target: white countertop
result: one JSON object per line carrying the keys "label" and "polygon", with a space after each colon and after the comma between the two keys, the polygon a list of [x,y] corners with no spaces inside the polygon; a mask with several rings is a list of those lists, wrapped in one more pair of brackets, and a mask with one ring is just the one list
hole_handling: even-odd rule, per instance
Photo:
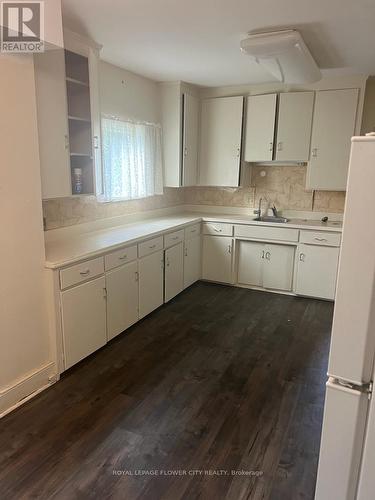
{"label": "white countertop", "polygon": [[291,219],[286,223],[271,223],[254,221],[254,216],[226,214],[218,214],[190,213],[186,212],[180,214],[151,218],[118,226],[105,228],[79,234],[75,233],[69,236],[63,231],[64,236],[46,241],[46,268],[55,269],[78,262],[85,259],[94,257],[123,246],[135,243],[148,238],[155,237],[165,232],[180,229],[190,224],[205,221],[226,222],[236,224],[246,224],[326,231],[342,232],[342,222],[331,222],[323,223],[319,220],[297,219]]}

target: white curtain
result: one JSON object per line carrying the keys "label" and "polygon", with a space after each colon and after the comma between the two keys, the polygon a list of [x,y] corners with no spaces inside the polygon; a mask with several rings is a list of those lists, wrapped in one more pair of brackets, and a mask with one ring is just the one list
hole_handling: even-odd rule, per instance
{"label": "white curtain", "polygon": [[163,194],[163,176],[162,159],[161,126],[152,124],[134,122],[102,117],[103,175],[103,197],[104,201],[128,200],[147,197],[156,194]]}

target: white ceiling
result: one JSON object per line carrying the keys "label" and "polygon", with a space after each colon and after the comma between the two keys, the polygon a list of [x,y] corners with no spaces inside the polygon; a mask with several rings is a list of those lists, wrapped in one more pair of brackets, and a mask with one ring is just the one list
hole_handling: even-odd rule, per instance
{"label": "white ceiling", "polygon": [[249,32],[275,29],[295,28],[300,31],[320,68],[329,72],[338,68],[348,68],[347,72],[375,74],[375,0],[187,0],[183,2],[179,0],[62,0],[64,24],[74,31],[89,36],[97,42],[103,44],[102,59],[158,81],[172,81],[181,80],[205,86],[215,86],[258,83],[271,80],[248,56],[240,52],[239,43]]}

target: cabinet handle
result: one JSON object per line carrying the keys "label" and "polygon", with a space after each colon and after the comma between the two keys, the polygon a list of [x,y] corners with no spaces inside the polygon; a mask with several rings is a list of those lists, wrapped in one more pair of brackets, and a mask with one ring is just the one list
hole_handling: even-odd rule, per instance
{"label": "cabinet handle", "polygon": [[90,272],[90,270],[88,269],[84,271],[80,271],[80,275],[85,276],[89,274]]}
{"label": "cabinet handle", "polygon": [[283,144],[282,142],[278,142],[277,149],[278,151],[282,151],[283,149]]}
{"label": "cabinet handle", "polygon": [[314,240],[322,242],[326,242],[328,240],[325,238],[314,237]]}
{"label": "cabinet handle", "polygon": [[228,253],[231,254],[232,252],[232,244],[229,244],[228,247]]}
{"label": "cabinet handle", "polygon": [[190,233],[194,233],[198,230],[195,229],[190,230]]}
{"label": "cabinet handle", "polygon": [[154,249],[156,246],[156,244],[149,246],[149,249]]}
{"label": "cabinet handle", "polygon": [[238,147],[237,150],[237,158],[241,157],[240,156],[240,147]]}
{"label": "cabinet handle", "polygon": [[185,251],[185,253],[184,254],[186,258],[188,255],[188,250],[186,246]]}
{"label": "cabinet handle", "polygon": [[263,260],[265,257],[265,252],[263,249],[261,257]]}
{"label": "cabinet handle", "polygon": [[120,255],[119,260],[123,260],[127,259],[127,254],[125,254],[121,256]]}
{"label": "cabinet handle", "polygon": [[301,262],[305,262],[305,255],[304,253],[300,253],[299,257],[299,261]]}
{"label": "cabinet handle", "polygon": [[167,257],[166,262],[166,266],[169,267],[170,265],[169,259]]}
{"label": "cabinet handle", "polygon": [[177,236],[173,237],[172,240],[174,240],[174,241],[179,239],[179,237]]}
{"label": "cabinet handle", "polygon": [[93,138],[94,140],[94,149],[99,149],[99,138],[96,134]]}
{"label": "cabinet handle", "polygon": [[139,273],[137,270],[135,273],[135,281],[138,282],[139,280]]}
{"label": "cabinet handle", "polygon": [[188,151],[187,153],[187,149],[185,146],[184,151],[184,156],[187,157]]}
{"label": "cabinet handle", "polygon": [[312,151],[312,158],[317,158],[318,154],[318,148],[313,148]]}
{"label": "cabinet handle", "polygon": [[269,260],[271,259],[271,255],[270,252],[266,252],[265,257],[268,261]]}
{"label": "cabinet handle", "polygon": [[217,232],[222,232],[222,229],[220,229],[214,226],[212,226],[213,230]]}
{"label": "cabinet handle", "polygon": [[269,149],[270,152],[274,151],[273,150],[273,142],[270,142]]}
{"label": "cabinet handle", "polygon": [[107,296],[107,291],[106,287],[103,287],[103,297],[106,298]]}
{"label": "cabinet handle", "polygon": [[65,140],[65,149],[68,150],[69,150],[69,137],[67,134],[64,136]]}

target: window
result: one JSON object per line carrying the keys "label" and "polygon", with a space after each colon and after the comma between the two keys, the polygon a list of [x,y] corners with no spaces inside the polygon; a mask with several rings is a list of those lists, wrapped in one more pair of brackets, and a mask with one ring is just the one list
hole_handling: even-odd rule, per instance
{"label": "window", "polygon": [[161,127],[153,124],[140,123],[109,118],[102,118],[103,172],[103,201],[112,201],[136,199],[163,193],[162,155],[161,144]]}

